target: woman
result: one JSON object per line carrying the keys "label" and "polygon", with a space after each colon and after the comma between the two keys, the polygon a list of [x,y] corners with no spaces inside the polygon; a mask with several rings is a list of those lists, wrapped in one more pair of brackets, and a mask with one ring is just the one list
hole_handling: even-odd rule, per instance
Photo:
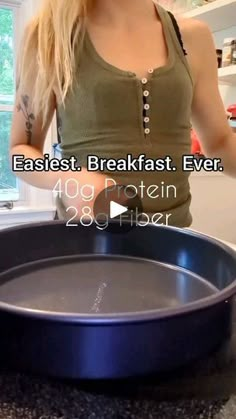
{"label": "woman", "polygon": [[[179,18],[175,20],[172,15],[151,0],[46,0],[40,12],[27,27],[20,56],[16,104],[13,120],[11,140],[11,153],[35,160],[43,157],[43,147],[47,131],[56,108],[60,126],[62,157],[67,158],[74,156],[79,160],[82,171],[19,172],[18,176],[26,182],[39,188],[52,189],[59,184],[63,195],[56,201],[59,219],[67,219],[72,216],[71,207],[78,209],[76,215],[81,216],[84,203],[80,193],[72,200],[67,188],[72,189],[72,182],[65,182],[70,178],[76,179],[81,190],[86,184],[93,185],[94,192],[89,203],[92,211],[95,199],[107,185],[130,185],[141,191],[143,210],[150,214],[163,214],[159,222],[180,227],[190,226],[192,221],[190,211],[191,195],[189,185],[189,171],[182,171],[182,157],[189,154],[191,149],[191,122],[194,126],[206,156],[221,159],[225,172],[231,176],[236,176],[236,138],[228,124],[223,104],[218,90],[217,61],[214,43],[208,27],[203,23],[195,20]],[[138,170],[92,172],[87,170],[87,156],[92,155],[107,159],[124,159],[128,154],[136,157],[143,154],[153,160],[170,156],[177,171]]]}

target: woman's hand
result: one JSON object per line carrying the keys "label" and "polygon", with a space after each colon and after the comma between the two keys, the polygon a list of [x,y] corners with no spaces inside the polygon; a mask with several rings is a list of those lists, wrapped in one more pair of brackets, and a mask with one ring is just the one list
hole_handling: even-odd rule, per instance
{"label": "woman's hand", "polygon": [[83,216],[85,219],[87,214],[90,219],[103,216],[105,214],[106,218],[110,218],[110,202],[114,201],[124,206],[128,206],[129,199],[126,194],[124,187],[116,184],[115,180],[112,179],[101,173],[93,173],[89,172],[84,168],[82,172],[74,173],[75,172],[66,173],[62,181],[63,185],[63,192],[61,195],[62,202],[66,210],[68,218],[79,219]]}
{"label": "woman's hand", "polygon": [[67,212],[68,216],[74,215],[76,210],[77,218],[79,218],[84,214],[83,210],[86,206],[86,212],[90,211],[90,215],[94,217],[94,206],[96,199],[101,192],[111,185],[106,175],[99,173],[93,173],[89,172],[85,169],[82,169],[82,171],[77,173],[71,172],[64,174],[62,180],[62,192],[61,196],[62,202]]}

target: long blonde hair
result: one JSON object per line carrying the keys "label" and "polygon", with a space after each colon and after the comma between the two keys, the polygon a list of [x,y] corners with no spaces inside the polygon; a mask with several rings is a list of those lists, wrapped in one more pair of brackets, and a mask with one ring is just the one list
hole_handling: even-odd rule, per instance
{"label": "long blonde hair", "polygon": [[36,116],[41,114],[45,124],[47,118],[49,102],[52,94],[55,93],[58,102],[64,104],[66,96],[73,83],[75,65],[78,61],[79,57],[75,56],[75,51],[78,45],[82,45],[86,18],[94,0],[44,0],[43,4],[37,15],[30,21],[25,30],[23,38],[17,65],[17,88],[20,94],[28,94],[32,103],[33,111]]}

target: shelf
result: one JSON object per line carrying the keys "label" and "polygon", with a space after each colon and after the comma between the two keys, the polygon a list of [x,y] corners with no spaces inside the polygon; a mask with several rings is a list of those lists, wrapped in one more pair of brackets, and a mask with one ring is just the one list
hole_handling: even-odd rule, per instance
{"label": "shelf", "polygon": [[226,67],[218,69],[218,74],[219,84],[232,85],[236,85],[236,65]]}
{"label": "shelf", "polygon": [[216,0],[211,3],[197,8],[183,14],[184,17],[188,18],[192,18],[203,21],[208,24],[212,32],[220,31],[228,28],[232,26],[236,26],[236,0]]}

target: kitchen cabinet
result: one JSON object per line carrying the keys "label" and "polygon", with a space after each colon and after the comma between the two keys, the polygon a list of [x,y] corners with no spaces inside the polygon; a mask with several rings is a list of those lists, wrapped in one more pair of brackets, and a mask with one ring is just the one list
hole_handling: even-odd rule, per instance
{"label": "kitchen cabinet", "polygon": [[205,5],[189,11],[183,14],[187,17],[196,19],[201,20],[208,24],[212,32],[216,32],[221,31],[235,25],[236,7],[236,0],[216,0]]}
{"label": "kitchen cabinet", "polygon": [[219,84],[222,85],[228,85],[232,86],[232,87],[236,85],[236,65],[234,65],[227,67],[223,68],[219,68],[218,73]]}

